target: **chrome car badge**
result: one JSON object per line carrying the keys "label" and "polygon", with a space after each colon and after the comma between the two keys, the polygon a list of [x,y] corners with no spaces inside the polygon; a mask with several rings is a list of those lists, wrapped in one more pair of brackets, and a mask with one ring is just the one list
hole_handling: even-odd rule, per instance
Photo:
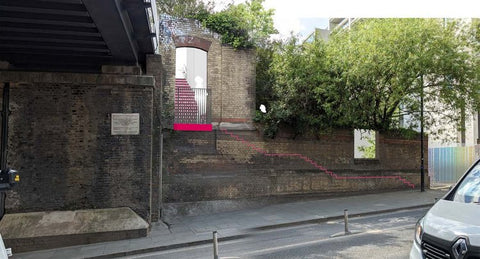
{"label": "chrome car badge", "polygon": [[468,251],[467,242],[464,238],[461,238],[457,240],[452,247],[453,253],[455,259],[463,259],[465,255]]}

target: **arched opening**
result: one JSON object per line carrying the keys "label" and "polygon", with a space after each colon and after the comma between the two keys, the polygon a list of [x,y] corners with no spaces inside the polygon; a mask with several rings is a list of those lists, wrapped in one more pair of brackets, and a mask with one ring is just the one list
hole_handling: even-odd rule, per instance
{"label": "arched opening", "polygon": [[180,47],[176,49],[175,88],[175,115],[174,130],[210,131],[212,128],[209,117],[209,111],[207,71],[207,52],[198,48],[186,47]]}

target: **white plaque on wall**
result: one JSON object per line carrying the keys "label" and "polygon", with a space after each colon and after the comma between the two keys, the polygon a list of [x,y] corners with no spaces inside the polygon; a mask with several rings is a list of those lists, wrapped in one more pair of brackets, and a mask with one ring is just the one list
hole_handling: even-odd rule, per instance
{"label": "white plaque on wall", "polygon": [[112,113],[111,116],[111,134],[114,135],[139,135],[140,131],[140,118],[139,113]]}

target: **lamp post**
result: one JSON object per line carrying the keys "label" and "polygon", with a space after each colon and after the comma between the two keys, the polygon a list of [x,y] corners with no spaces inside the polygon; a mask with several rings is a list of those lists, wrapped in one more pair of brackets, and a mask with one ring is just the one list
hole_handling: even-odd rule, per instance
{"label": "lamp post", "polygon": [[421,108],[420,115],[420,129],[421,137],[420,135],[421,149],[421,163],[420,167],[421,179],[421,192],[425,192],[425,186],[424,165],[424,103],[423,105],[424,99],[424,91],[423,87],[424,83],[423,76],[421,78],[421,85],[420,106],[420,110]]}

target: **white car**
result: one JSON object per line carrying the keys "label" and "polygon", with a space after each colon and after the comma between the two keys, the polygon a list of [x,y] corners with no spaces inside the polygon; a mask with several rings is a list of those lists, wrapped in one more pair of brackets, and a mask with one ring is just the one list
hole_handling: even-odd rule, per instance
{"label": "white car", "polygon": [[412,248],[410,252],[410,258],[475,259],[480,259],[480,159],[466,172],[453,188],[428,211],[425,216],[418,221],[415,230],[415,236]]}

